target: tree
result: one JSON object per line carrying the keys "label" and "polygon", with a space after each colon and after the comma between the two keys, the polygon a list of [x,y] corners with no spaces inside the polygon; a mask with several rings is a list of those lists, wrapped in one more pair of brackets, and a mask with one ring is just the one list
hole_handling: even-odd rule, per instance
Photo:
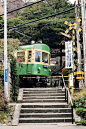
{"label": "tree", "polygon": [[[47,19],[45,19],[28,24],[18,27],[14,28],[17,30],[11,29],[8,33],[9,37],[12,38],[18,38],[22,43],[23,44],[28,44],[32,41],[30,40],[35,40],[36,42],[41,39],[42,39],[43,43],[48,44],[51,48],[57,44],[61,44],[59,43],[63,42],[64,38],[60,33],[60,32],[64,32],[66,30],[64,25],[64,21],[67,20],[67,21],[71,21],[71,17],[72,19],[74,16],[74,10],[71,10],[71,11],[64,13],[61,14],[55,17],[51,17]],[[47,2],[44,1],[40,3],[36,4],[32,6],[30,6],[21,10],[18,14],[16,18],[12,19],[8,19],[8,28],[14,26],[22,24],[28,22],[30,22],[37,19],[51,15],[57,13],[61,12],[70,8],[74,6],[66,1],[68,0],[47,0]],[[1,35],[2,37],[2,34]],[[53,43],[53,46],[52,45]]]}

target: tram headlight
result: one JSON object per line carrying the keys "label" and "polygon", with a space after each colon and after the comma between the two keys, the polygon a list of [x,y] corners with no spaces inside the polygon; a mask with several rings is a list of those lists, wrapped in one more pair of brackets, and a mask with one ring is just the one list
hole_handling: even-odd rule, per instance
{"label": "tram headlight", "polygon": [[40,72],[41,68],[42,67],[38,67],[38,72]]}
{"label": "tram headlight", "polygon": [[49,72],[51,72],[51,69],[49,69]]}

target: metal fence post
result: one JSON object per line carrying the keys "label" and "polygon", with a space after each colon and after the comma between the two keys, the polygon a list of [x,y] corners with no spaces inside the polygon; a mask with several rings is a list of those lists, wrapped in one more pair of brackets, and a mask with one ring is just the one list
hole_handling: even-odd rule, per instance
{"label": "metal fence post", "polygon": [[66,87],[65,89],[65,103],[66,101]]}
{"label": "metal fence post", "polygon": [[67,105],[68,103],[68,89],[67,91]]}
{"label": "metal fence post", "polygon": [[72,103],[71,107],[72,119],[72,125],[73,123],[73,105]]}
{"label": "metal fence post", "polygon": [[52,86],[52,75],[51,77],[51,88]]}

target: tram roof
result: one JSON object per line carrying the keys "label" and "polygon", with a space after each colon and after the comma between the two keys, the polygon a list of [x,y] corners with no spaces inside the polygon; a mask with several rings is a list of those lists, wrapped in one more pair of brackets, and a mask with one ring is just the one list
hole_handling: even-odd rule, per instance
{"label": "tram roof", "polygon": [[30,49],[34,48],[35,49],[39,49],[44,50],[50,52],[50,49],[48,45],[44,44],[35,44],[31,45],[24,45],[20,46],[21,48],[26,49]]}

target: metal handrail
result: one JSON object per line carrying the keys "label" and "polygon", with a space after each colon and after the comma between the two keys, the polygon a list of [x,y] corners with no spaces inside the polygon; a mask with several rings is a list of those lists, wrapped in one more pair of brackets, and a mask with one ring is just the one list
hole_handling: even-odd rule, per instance
{"label": "metal handrail", "polygon": [[[71,107],[72,119],[72,125],[73,123],[73,105],[70,92],[69,93],[69,88],[66,87],[64,77],[62,73],[63,84],[64,82],[65,94],[65,102],[67,102],[67,104],[71,102]],[[67,101],[66,99],[67,97]]]}

